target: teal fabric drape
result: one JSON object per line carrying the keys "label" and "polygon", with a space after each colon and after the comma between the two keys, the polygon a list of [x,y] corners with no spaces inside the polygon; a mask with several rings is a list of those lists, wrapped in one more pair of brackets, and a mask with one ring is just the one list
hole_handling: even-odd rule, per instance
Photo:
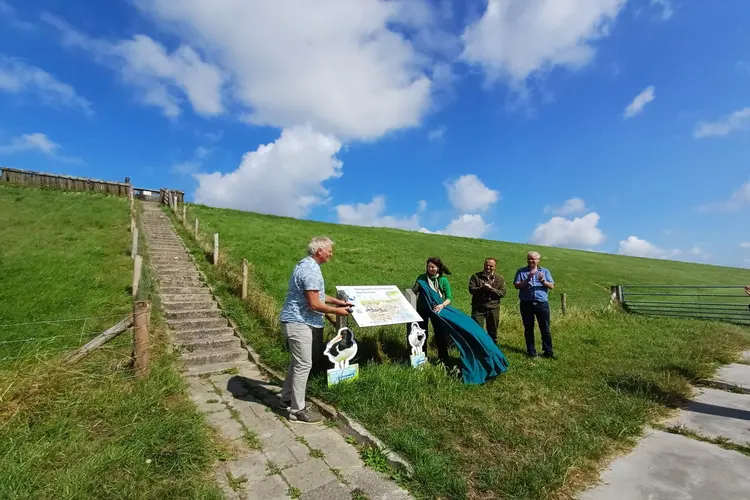
{"label": "teal fabric drape", "polygon": [[440,298],[424,279],[418,279],[417,282],[421,288],[421,292],[429,307],[429,316],[435,330],[439,329],[446,333],[453,341],[461,354],[461,373],[465,384],[481,384],[496,376],[507,371],[508,361],[502,352],[482,327],[474,321],[471,317],[450,305],[442,309],[439,314],[432,310],[434,306],[442,302]]}

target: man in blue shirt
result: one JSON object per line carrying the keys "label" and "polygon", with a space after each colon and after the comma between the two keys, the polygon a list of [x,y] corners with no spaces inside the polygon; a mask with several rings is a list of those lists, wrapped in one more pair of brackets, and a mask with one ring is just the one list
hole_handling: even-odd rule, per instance
{"label": "man in blue shirt", "polygon": [[324,237],[317,237],[312,240],[308,247],[308,256],[298,262],[293,271],[289,281],[287,295],[280,314],[281,329],[286,340],[291,356],[290,363],[281,394],[282,405],[288,410],[288,419],[293,422],[313,424],[322,422],[323,418],[306,407],[305,396],[308,377],[312,367],[314,351],[322,353],[323,318],[324,313],[332,313],[339,316],[348,316],[352,304],[325,294],[325,283],[319,266],[331,259],[333,252],[333,241]]}
{"label": "man in blue shirt", "polygon": [[555,359],[550,330],[550,310],[548,302],[548,290],[553,289],[555,285],[550,272],[546,269],[539,266],[540,255],[536,252],[528,252],[527,257],[527,266],[519,269],[516,273],[514,280],[514,287],[519,290],[520,310],[524,327],[527,355],[532,358],[537,357],[534,335],[534,322],[535,316],[541,333],[543,352],[542,356]]}

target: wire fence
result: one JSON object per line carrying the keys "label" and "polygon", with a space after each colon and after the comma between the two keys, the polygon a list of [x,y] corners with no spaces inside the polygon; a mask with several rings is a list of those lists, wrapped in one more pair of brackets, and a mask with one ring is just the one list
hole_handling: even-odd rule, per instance
{"label": "wire fence", "polygon": [[750,299],[745,292],[745,285],[620,285],[620,301],[626,311],[637,314],[655,316],[702,319],[722,321],[746,325],[750,325]]}

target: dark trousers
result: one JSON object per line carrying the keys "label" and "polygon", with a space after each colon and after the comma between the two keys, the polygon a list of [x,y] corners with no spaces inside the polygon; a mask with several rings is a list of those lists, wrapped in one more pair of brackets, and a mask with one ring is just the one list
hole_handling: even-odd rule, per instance
{"label": "dark trousers", "polygon": [[520,301],[520,311],[524,328],[524,332],[527,351],[528,355],[535,355],[536,351],[534,335],[534,319],[536,318],[541,333],[543,353],[553,354],[552,340],[550,330],[550,311],[548,302],[528,301]]}
{"label": "dark trousers", "polygon": [[[438,352],[438,356],[441,360],[446,361],[449,359],[448,350],[448,337],[446,333],[439,330],[440,329],[435,329],[434,342]],[[425,332],[425,336],[424,351],[426,352],[429,339],[428,319],[417,323]],[[409,322],[406,326],[407,332],[407,346],[409,346],[408,340],[408,336],[411,330],[411,325]],[[427,318],[427,314],[420,313],[420,316]]]}
{"label": "dark trousers", "polygon": [[494,308],[472,307],[472,312],[471,317],[483,328],[485,328],[490,337],[495,341],[497,341],[497,335],[499,323],[499,316],[500,308],[498,306]]}

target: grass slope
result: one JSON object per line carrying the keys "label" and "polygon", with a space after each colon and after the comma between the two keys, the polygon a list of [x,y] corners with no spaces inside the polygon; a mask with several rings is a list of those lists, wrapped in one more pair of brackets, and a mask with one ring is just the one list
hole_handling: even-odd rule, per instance
{"label": "grass slope", "polygon": [[[558,285],[552,299],[567,292],[571,310],[564,318],[553,300],[553,336],[560,361],[526,359],[515,292],[504,300],[500,343],[511,364],[508,373],[480,387],[466,387],[439,365],[416,373],[406,365],[408,355],[402,326],[355,330],[360,344],[359,364],[367,364],[358,382],[328,389],[322,376],[312,379],[312,390],[356,417],[415,465],[411,486],[418,495],[431,498],[569,498],[594,479],[603,460],[631,445],[646,423],[655,421],[689,396],[689,382],[710,375],[719,364],[731,361],[738,350],[750,344],[747,330],[731,325],[710,322],[640,317],[606,311],[609,285],[618,283],[711,284],[750,282],[750,271],[666,261],[659,261],[543,247],[543,266],[550,268]],[[323,267],[329,295],[337,284],[395,284],[406,288],[423,269],[426,256],[438,255],[451,267],[456,306],[469,312],[468,278],[488,255],[498,258],[499,271],[511,282],[516,268],[524,264],[527,245],[318,223],[190,205],[188,226],[197,215],[204,234],[204,249],[191,245],[197,255],[205,251],[209,233],[220,232],[223,264],[219,269],[201,262],[233,317],[267,361],[282,369],[287,362],[275,317],[285,294],[289,274],[312,236],[327,235],[337,242],[334,259]],[[251,262],[251,297],[245,305],[237,297],[239,261],[244,257]]]}
{"label": "grass slope", "polygon": [[130,247],[128,200],[95,195],[0,186],[0,212],[3,216],[3,243],[0,247],[0,457],[0,498],[220,498],[207,471],[216,453],[200,415],[183,395],[184,385],[159,339],[163,325],[155,312],[152,331],[154,350],[151,376],[137,382],[123,366],[130,354],[133,333],[128,332],[71,368],[60,363],[60,357],[126,316],[133,309],[129,289],[133,265],[127,251]]}

